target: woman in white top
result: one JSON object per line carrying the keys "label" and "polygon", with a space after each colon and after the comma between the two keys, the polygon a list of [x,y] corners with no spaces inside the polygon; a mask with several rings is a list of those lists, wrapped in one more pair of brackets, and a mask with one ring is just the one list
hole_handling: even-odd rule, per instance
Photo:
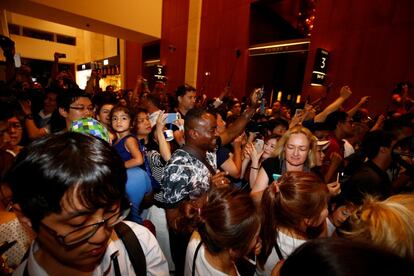
{"label": "woman in white top", "polygon": [[309,239],[320,236],[325,233],[326,227],[328,192],[325,184],[315,174],[308,172],[287,172],[280,177],[278,181],[274,182],[264,191],[261,203],[262,225],[260,236],[263,242],[263,247],[261,252],[258,256],[258,264],[257,275],[270,275],[272,270],[279,261],[286,258],[298,247]]}
{"label": "woman in white top", "polygon": [[260,250],[261,244],[259,239],[260,223],[260,219],[253,202],[247,193],[232,187],[212,188],[200,204],[198,209],[193,205],[186,209],[186,217],[187,221],[192,221],[187,226],[194,225],[196,230],[191,237],[187,250],[184,275],[188,276],[193,275],[240,275],[234,262],[245,257],[248,253],[252,251],[257,255]]}

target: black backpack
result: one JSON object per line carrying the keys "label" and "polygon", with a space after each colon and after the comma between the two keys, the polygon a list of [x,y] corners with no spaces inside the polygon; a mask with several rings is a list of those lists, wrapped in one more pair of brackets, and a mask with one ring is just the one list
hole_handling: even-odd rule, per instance
{"label": "black backpack", "polygon": [[146,267],[146,262],[145,255],[143,251],[139,241],[135,234],[132,230],[127,224],[121,222],[115,225],[114,229],[117,235],[122,241],[127,251],[130,260],[134,268],[136,275],[146,275],[147,270]]}

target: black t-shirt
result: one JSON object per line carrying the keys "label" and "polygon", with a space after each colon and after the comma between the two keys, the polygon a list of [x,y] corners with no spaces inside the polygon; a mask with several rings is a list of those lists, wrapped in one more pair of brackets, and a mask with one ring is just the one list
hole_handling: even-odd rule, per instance
{"label": "black t-shirt", "polygon": [[282,174],[283,166],[283,162],[277,157],[273,157],[275,158],[269,158],[265,160],[262,162],[262,166],[266,173],[268,177],[270,184],[273,180],[273,174]]}
{"label": "black t-shirt", "polygon": [[218,148],[216,152],[217,160],[217,167],[220,168],[223,163],[229,158],[230,154],[230,150],[227,148],[222,146]]}

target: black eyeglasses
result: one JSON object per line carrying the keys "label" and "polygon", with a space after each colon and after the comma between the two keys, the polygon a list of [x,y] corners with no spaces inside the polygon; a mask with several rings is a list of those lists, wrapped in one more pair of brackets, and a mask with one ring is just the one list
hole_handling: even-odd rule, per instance
{"label": "black eyeglasses", "polygon": [[130,211],[130,208],[123,210],[114,214],[107,218],[102,220],[99,222],[81,227],[63,235],[58,234],[57,232],[45,224],[41,222],[39,223],[63,245],[68,246],[72,246],[87,240],[93,236],[101,226],[105,225],[107,227],[112,227],[119,223],[127,217]]}
{"label": "black eyeglasses", "polygon": [[8,123],[8,130],[12,129],[10,128],[18,129],[22,129],[22,125],[18,122],[10,122],[12,123]]}
{"label": "black eyeglasses", "polygon": [[94,111],[94,107],[92,106],[69,106],[70,109],[73,109],[78,111],[82,111],[89,110],[87,111],[92,112]]}

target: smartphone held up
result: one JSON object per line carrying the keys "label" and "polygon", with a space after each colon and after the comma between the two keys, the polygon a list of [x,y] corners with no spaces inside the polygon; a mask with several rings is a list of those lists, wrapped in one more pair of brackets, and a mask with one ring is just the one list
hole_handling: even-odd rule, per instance
{"label": "smartphone held up", "polygon": [[166,121],[166,124],[170,124],[173,123],[179,119],[179,114],[177,113],[167,113],[166,119],[165,123]]}
{"label": "smartphone held up", "polygon": [[264,140],[260,139],[256,139],[254,143],[254,145],[256,152],[261,152],[263,150],[264,144]]}

